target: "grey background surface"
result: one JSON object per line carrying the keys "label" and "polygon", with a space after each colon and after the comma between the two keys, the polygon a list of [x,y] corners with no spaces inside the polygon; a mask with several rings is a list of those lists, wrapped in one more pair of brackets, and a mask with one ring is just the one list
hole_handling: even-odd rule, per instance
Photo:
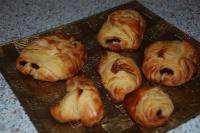
{"label": "grey background surface", "polygon": [[[83,18],[105,10],[130,1],[131,0],[0,0],[0,43],[7,42],[14,39],[18,39],[27,36],[58,26]],[[191,36],[200,41],[200,0],[139,0],[139,2],[163,18],[170,23],[174,25]],[[37,132],[30,120],[27,116],[20,104],[18,100],[1,74],[0,75],[0,132],[7,133],[15,132],[16,133],[30,133]],[[178,133],[183,132],[190,133],[188,132],[196,133],[200,133],[200,116],[197,117],[180,126],[174,129],[169,132],[176,132]]]}

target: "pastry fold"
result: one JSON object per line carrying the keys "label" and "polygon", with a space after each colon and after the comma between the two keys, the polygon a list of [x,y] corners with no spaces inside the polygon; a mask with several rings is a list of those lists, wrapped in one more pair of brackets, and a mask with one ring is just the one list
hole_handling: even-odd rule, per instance
{"label": "pastry fold", "polygon": [[66,79],[71,77],[75,74],[82,68],[85,63],[87,58],[87,54],[86,50],[84,46],[81,42],[76,41],[73,37],[69,36],[60,35],[56,34],[57,35],[51,35],[42,37],[34,41],[23,49],[20,54],[16,61],[16,67],[22,74],[26,75],[30,75],[35,79],[46,81],[54,81]]}
{"label": "pastry fold", "polygon": [[119,103],[117,102],[122,102],[126,94],[131,93],[129,92],[133,91],[139,87],[142,81],[142,77],[139,69],[133,60],[130,58],[122,56],[119,54],[112,52],[106,52],[102,54],[99,67],[99,70],[98,70],[101,77],[102,83],[105,89],[107,89],[111,96],[113,101],[114,102]]}
{"label": "pastry fold", "polygon": [[82,75],[81,76],[77,76],[72,78],[68,80],[66,85],[67,87],[67,93],[62,100],[58,103],[52,106],[51,105],[50,112],[51,114],[57,121],[62,122],[78,121],[80,120],[83,124],[84,125],[90,127],[97,123],[103,118],[104,114],[104,107],[102,102],[98,91],[91,80],[86,77]]}
{"label": "pastry fold", "polygon": [[199,57],[196,50],[189,41],[157,41],[145,49],[144,56],[144,60],[142,68],[144,74],[147,79],[154,82],[160,83],[164,85],[171,86],[177,86],[183,84],[188,81],[190,80],[197,70],[198,63],[199,59]]}
{"label": "pastry fold", "polygon": [[158,87],[151,87],[148,86],[139,88],[135,91],[127,95],[124,101],[124,105],[129,114],[133,120],[134,120],[141,125],[145,127],[156,127],[165,124],[169,119],[169,118],[173,112],[174,108],[174,106],[169,96],[165,93]]}
{"label": "pastry fold", "polygon": [[137,11],[129,9],[125,9],[127,10],[119,10],[115,11],[110,15],[109,15],[107,20],[103,25],[101,28],[97,37],[97,39],[99,43],[102,47],[107,48],[113,50],[133,50],[138,49],[143,38],[143,34],[145,29],[145,22],[143,18]]}

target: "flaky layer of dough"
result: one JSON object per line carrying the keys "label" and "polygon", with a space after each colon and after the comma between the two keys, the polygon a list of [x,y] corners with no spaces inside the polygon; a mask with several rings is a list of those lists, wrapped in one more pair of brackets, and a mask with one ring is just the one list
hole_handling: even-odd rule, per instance
{"label": "flaky layer of dough", "polygon": [[190,80],[194,74],[197,70],[197,67],[199,58],[197,52],[197,51],[189,42],[185,41],[159,41],[152,44],[148,47],[145,49],[144,56],[144,60],[142,69],[145,76],[148,80],[159,83],[169,86],[175,86],[180,85]]}
{"label": "flaky layer of dough", "polygon": [[169,120],[169,118],[173,112],[174,108],[174,106],[169,96],[165,93],[158,87],[146,87],[148,86],[140,88],[139,88],[135,91],[134,92],[127,95],[124,101],[125,108],[126,108],[129,114],[136,122],[145,127],[156,127],[161,125],[165,123]]}
{"label": "flaky layer of dough", "polygon": [[99,67],[99,74],[100,74],[103,86],[108,90],[114,102],[122,102],[126,94],[131,93],[129,92],[133,91],[139,87],[142,81],[142,77],[139,69],[135,63],[131,58],[125,57],[113,52],[104,52],[106,53],[102,54]]}
{"label": "flaky layer of dough", "polygon": [[115,11],[110,15],[109,15],[107,20],[103,25],[98,34],[97,39],[101,46],[105,48],[108,48],[112,50],[134,50],[139,48],[142,38],[143,40],[143,35],[145,27],[145,22],[143,18],[137,11],[129,9],[125,10],[119,10]]}
{"label": "flaky layer of dough", "polygon": [[54,105],[50,108],[50,112],[51,114],[57,121],[62,122],[78,121],[79,120],[86,126],[92,126],[97,123],[103,118],[104,114],[104,109],[102,101],[98,92],[92,81],[86,77],[82,75],[81,76],[77,76],[72,78],[68,80],[66,85],[67,87],[67,93],[64,97],[58,104]]}
{"label": "flaky layer of dough", "polygon": [[60,35],[52,35],[48,36],[42,37],[40,39],[36,40],[22,50],[19,56],[16,61],[16,68],[22,73],[26,75],[30,75],[35,79],[46,81],[54,81],[66,79],[71,77],[75,74],[82,68],[86,61],[87,57],[87,53],[85,48],[84,45],[74,39],[73,37]]}

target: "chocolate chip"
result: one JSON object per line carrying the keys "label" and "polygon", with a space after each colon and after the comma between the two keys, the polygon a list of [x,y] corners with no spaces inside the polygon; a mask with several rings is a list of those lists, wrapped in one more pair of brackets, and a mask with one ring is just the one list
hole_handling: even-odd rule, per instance
{"label": "chocolate chip", "polygon": [[72,43],[76,48],[78,44],[78,42],[77,41],[73,41]]}
{"label": "chocolate chip", "polygon": [[25,61],[20,61],[20,63],[19,61],[20,65],[24,66],[28,63]]}
{"label": "chocolate chip", "polygon": [[173,75],[174,74],[173,70],[172,70],[169,68],[164,68],[160,70],[160,74],[164,74]]}
{"label": "chocolate chip", "polygon": [[110,44],[115,43],[120,43],[121,40],[117,38],[111,38],[113,39],[108,39],[107,38],[106,43],[112,43]]}
{"label": "chocolate chip", "polygon": [[159,56],[157,57],[164,58],[164,55],[167,49],[166,48],[162,48],[162,49],[158,51],[157,55]]}
{"label": "chocolate chip", "polygon": [[79,88],[78,89],[78,96],[82,96],[81,95],[83,92],[83,90]]}
{"label": "chocolate chip", "polygon": [[156,113],[156,114],[158,117],[162,116],[162,110],[158,110]]}
{"label": "chocolate chip", "polygon": [[33,63],[31,63],[31,67],[35,69],[39,69],[40,68],[37,64]]}

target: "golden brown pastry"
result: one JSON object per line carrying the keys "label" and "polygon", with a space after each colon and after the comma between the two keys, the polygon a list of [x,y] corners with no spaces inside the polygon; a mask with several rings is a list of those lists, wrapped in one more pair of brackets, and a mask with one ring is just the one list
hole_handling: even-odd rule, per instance
{"label": "golden brown pastry", "polygon": [[149,87],[145,86],[147,87],[142,87],[131,93],[126,96],[124,101],[124,105],[129,114],[132,118],[134,120],[141,125],[145,127],[154,127],[159,126],[165,123],[169,120],[169,118],[173,112],[174,108],[173,104],[169,96],[165,93],[158,87]]}
{"label": "golden brown pastry", "polygon": [[42,37],[41,38],[33,42],[22,50],[19,56],[16,61],[16,68],[22,73],[26,75],[30,75],[35,79],[46,81],[54,81],[66,79],[71,77],[75,74],[82,68],[86,61],[87,57],[87,53],[85,48],[84,45],[74,39],[73,37],[61,35],[52,35],[48,36]]}
{"label": "golden brown pastry", "polygon": [[140,85],[142,81],[142,77],[139,69],[135,63],[131,58],[125,57],[113,52],[104,52],[106,53],[102,54],[99,67],[99,73],[101,77],[103,86],[108,90],[114,102],[122,102],[125,96],[125,95],[138,88]]}
{"label": "golden brown pastry", "polygon": [[97,123],[103,118],[104,114],[104,109],[103,104],[100,98],[100,96],[96,88],[91,80],[86,77],[82,75],[83,76],[77,76],[72,78],[67,81],[67,93],[64,97],[58,104],[54,105],[50,108],[50,112],[51,114],[57,121],[62,122],[78,121],[79,120],[86,126],[92,126]]}
{"label": "golden brown pastry", "polygon": [[163,84],[163,85],[172,86],[177,86],[189,81],[197,70],[198,60],[198,55],[196,50],[189,42],[185,41],[159,41],[152,44],[148,47],[145,49],[144,56],[144,60],[142,69],[145,76],[148,80]]}
{"label": "golden brown pastry", "polygon": [[137,11],[129,9],[125,9],[127,10],[119,10],[115,11],[110,15],[109,15],[107,20],[103,25],[98,34],[97,39],[101,46],[112,50],[133,50],[138,49],[143,38],[143,34],[145,29],[145,22],[143,18]]}

